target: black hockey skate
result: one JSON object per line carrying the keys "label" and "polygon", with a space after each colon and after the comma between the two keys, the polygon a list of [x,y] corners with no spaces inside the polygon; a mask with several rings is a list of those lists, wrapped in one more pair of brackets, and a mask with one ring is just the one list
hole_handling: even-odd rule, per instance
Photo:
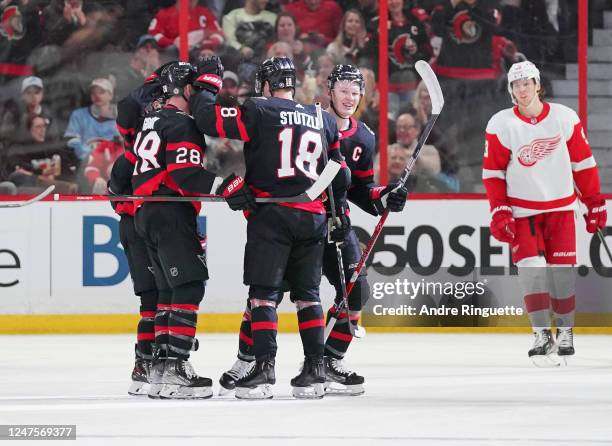
{"label": "black hockey skate", "polygon": [[235,384],[236,398],[243,399],[271,399],[273,396],[271,386],[275,384],[275,357],[264,357],[255,361],[255,364],[247,374],[242,378],[237,380]]}
{"label": "black hockey skate", "polygon": [[364,382],[364,377],[356,373],[345,368],[343,360],[337,359],[330,356],[324,356],[325,372],[325,394],[348,395],[354,396],[363,394],[365,390],[363,386]]}
{"label": "black hockey skate", "polygon": [[140,358],[136,358],[134,367],[131,375],[132,383],[128,390],[128,394],[135,396],[140,396],[147,395],[150,387],[149,380],[149,376],[151,365],[151,360]]}
{"label": "black hockey skate", "polygon": [[560,363],[556,354],[556,346],[550,329],[541,329],[534,332],[535,337],[534,346],[529,350],[528,354],[534,364],[538,367],[556,367],[560,365]]}
{"label": "black hockey skate", "polygon": [[162,379],[163,384],[159,396],[164,399],[203,399],[212,397],[212,379],[203,377],[196,374],[191,364],[188,360],[184,360],[176,358],[167,358]]}
{"label": "black hockey skate", "polygon": [[302,369],[299,375],[293,378],[290,383],[293,388],[292,393],[295,398],[302,399],[321,399],[325,394],[324,386],[325,380],[325,369],[323,356],[313,355],[311,356],[306,356],[304,362]]}
{"label": "black hockey skate", "polygon": [[575,350],[573,344],[573,328],[558,328],[557,331],[556,338],[557,354],[566,364],[569,357],[575,354]]}
{"label": "black hockey skate", "polygon": [[233,365],[230,370],[224,372],[219,380],[221,387],[219,391],[219,395],[225,395],[229,393],[234,390],[236,386],[236,382],[240,379],[244,377],[250,372],[254,365],[256,361],[245,361],[239,358]]}

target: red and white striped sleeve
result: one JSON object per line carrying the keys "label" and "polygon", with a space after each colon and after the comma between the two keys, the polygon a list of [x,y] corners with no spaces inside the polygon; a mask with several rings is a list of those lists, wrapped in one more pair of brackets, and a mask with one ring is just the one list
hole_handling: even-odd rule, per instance
{"label": "red and white striped sleeve", "polygon": [[491,124],[494,118],[491,119],[485,133],[485,148],[482,177],[492,213],[500,206],[508,206],[507,199],[507,193],[506,172],[510,159],[511,152],[509,148],[505,147],[499,139],[496,126]]}

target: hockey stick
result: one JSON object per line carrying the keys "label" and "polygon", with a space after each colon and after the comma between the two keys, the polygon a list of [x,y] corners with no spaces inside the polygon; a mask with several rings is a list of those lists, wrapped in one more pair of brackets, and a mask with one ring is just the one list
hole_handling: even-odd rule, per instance
{"label": "hockey stick", "polygon": [[[598,228],[596,232],[601,243],[604,247],[610,261],[612,264],[612,253],[606,241],[602,230]],[[588,209],[582,201],[582,194],[574,183],[574,188],[579,199],[579,208],[583,215],[588,214]]]}
{"label": "hockey stick", "polygon": [[[430,133],[444,105],[444,100],[440,86],[436,76],[429,64],[423,61],[419,61],[414,65],[426,86],[430,96],[432,104],[432,114],[420,136],[414,151],[411,157],[408,161],[405,169],[399,182],[399,187],[404,186],[416,162],[418,156]],[[347,286],[347,296],[351,292],[366,262],[369,257],[376,242],[389,215],[389,211],[385,210],[376,226],[372,235],[363,252],[359,262],[352,275]],[[327,324],[325,330],[325,342],[329,336],[335,323],[336,318],[332,315]],[[336,314],[340,314],[343,310],[344,300],[336,310]],[[348,305],[346,305],[347,313],[348,317]]]}
{"label": "hockey stick", "polygon": [[39,194],[28,200],[23,201],[19,202],[4,203],[0,203],[0,208],[18,208],[30,205],[34,203],[38,202],[42,200],[46,197],[51,194],[51,192],[55,189],[55,185],[49,185],[44,191]]}
{"label": "hockey stick", "polygon": [[[147,196],[125,195],[65,195],[55,194],[53,198],[56,201],[97,201],[102,200],[114,202],[125,201],[164,202],[217,202],[226,200],[220,195],[182,196],[167,196],[161,195]],[[256,198],[256,202],[261,203],[305,203],[312,202],[320,196],[332,181],[335,176],[341,168],[340,163],[333,161],[327,164],[317,179],[308,190],[296,196],[288,197],[260,197]]]}
{"label": "hockey stick", "polygon": [[[350,324],[350,317],[348,313],[348,296],[346,284],[346,280],[340,243],[334,242],[339,273],[340,283],[342,294],[342,303],[347,309],[347,316],[350,333],[354,336],[355,332],[355,328],[351,322]],[[321,105],[318,101],[315,105],[323,147],[322,153],[323,155],[323,160],[326,166],[328,165],[327,140],[324,133],[323,117],[322,112]],[[334,226],[335,227],[338,221],[335,205],[335,198],[333,192],[333,188],[330,182],[327,188],[328,198],[331,211],[332,224],[328,231],[331,231]]]}

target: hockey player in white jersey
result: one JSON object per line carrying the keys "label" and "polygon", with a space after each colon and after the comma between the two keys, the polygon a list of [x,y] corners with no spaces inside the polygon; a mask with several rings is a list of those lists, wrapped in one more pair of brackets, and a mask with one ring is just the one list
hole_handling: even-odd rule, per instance
{"label": "hockey player in white jersey", "polygon": [[[528,354],[535,364],[541,366],[554,366],[574,354],[573,333],[575,306],[575,281],[576,245],[574,212],[578,210],[578,196],[589,210],[585,217],[587,231],[593,233],[605,227],[607,216],[605,202],[600,193],[599,174],[581,123],[576,113],[565,105],[543,102],[539,71],[533,63],[525,61],[512,65],[508,73],[508,89],[515,107],[499,111],[490,120],[486,129],[486,141],[483,168],[483,179],[491,211],[491,233],[497,240],[509,243],[512,251],[512,258],[519,268],[519,279],[523,288],[525,305],[535,336],[535,344]],[[557,329],[555,341],[551,329],[550,312],[552,308]]]}

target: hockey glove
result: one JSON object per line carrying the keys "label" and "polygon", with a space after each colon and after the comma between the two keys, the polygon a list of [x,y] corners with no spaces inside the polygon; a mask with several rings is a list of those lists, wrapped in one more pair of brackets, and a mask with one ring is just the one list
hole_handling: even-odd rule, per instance
{"label": "hockey glove", "polygon": [[257,207],[254,196],[242,177],[232,174],[223,180],[223,181],[215,193],[222,195],[232,210],[245,210],[255,214]]}
{"label": "hockey glove", "polygon": [[197,66],[198,72],[197,77],[193,84],[196,89],[205,89],[216,95],[222,87],[222,79],[224,71],[224,68],[221,61],[218,56],[211,56],[200,59]]}
{"label": "hockey glove", "polygon": [[586,228],[589,233],[595,233],[598,229],[600,230],[605,228],[607,220],[607,212],[605,200],[599,194],[591,198],[584,198],[583,200],[588,209],[588,213],[584,216],[586,223]]}
{"label": "hockey glove", "polygon": [[493,210],[490,226],[491,235],[499,241],[510,243],[515,239],[516,230],[515,221],[512,214],[512,209],[508,206],[499,206]]}
{"label": "hockey glove", "polygon": [[334,222],[330,215],[328,221],[328,241],[331,243],[343,243],[345,240],[351,228],[350,218],[346,214],[346,206],[337,206],[336,221]]}
{"label": "hockey glove", "polygon": [[380,216],[387,208],[391,212],[401,212],[403,209],[408,196],[408,192],[406,188],[398,183],[392,183],[386,186],[381,186],[374,188],[370,191],[370,196],[374,207]]}

